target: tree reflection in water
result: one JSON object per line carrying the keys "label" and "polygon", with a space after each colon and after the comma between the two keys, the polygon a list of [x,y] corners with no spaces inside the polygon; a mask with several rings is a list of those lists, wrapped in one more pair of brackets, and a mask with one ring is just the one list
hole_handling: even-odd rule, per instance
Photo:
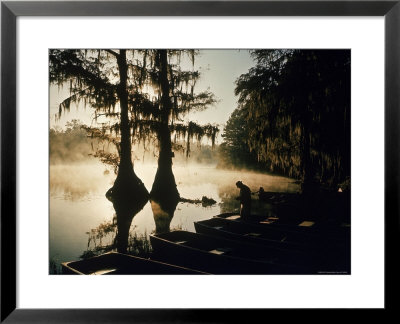
{"label": "tree reflection in water", "polygon": [[[136,214],[139,213],[148,202],[148,193],[142,182],[138,179],[135,191],[119,191],[117,195],[113,189],[114,187],[110,188],[106,194],[107,199],[112,202],[115,212],[114,216],[112,221],[102,223],[96,228],[87,233],[89,236],[87,250],[81,256],[81,258],[86,258],[110,251],[115,250],[121,253],[126,253],[144,256],[150,253],[151,249],[147,234],[140,236],[135,233],[133,236],[129,234],[132,221]],[[103,238],[108,238],[108,244],[103,244]]]}
{"label": "tree reflection in water", "polygon": [[[121,237],[117,230],[116,216],[112,221],[102,223],[97,227],[88,232],[88,241],[87,250],[80,255],[80,259],[84,259],[99,255],[108,252],[117,250],[117,238]],[[143,234],[139,234],[133,230],[133,233],[128,231],[127,238],[118,240],[127,242],[126,243],[125,253],[146,258],[148,258],[152,251],[149,239],[146,230]]]}
{"label": "tree reflection in water", "polygon": [[167,196],[166,198],[158,201],[152,199],[150,200],[155,222],[155,233],[157,234],[171,231],[170,230],[170,224],[174,215],[178,201],[177,199],[173,200],[169,200]]}
{"label": "tree reflection in water", "polygon": [[133,219],[136,214],[141,211],[148,201],[148,193],[142,182],[137,177],[138,181],[134,192],[128,190],[120,192],[116,195],[112,187],[106,194],[106,196],[112,203],[116,213],[116,221],[117,231],[115,239],[115,245],[118,252],[123,253],[127,252],[129,234],[129,230]]}

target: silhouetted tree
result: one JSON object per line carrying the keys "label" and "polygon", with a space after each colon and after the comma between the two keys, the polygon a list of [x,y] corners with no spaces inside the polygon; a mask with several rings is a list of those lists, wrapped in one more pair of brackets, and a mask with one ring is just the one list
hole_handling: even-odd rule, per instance
{"label": "silhouetted tree", "polygon": [[[155,137],[159,146],[158,167],[151,193],[152,198],[159,200],[166,199],[179,200],[179,195],[172,170],[173,148],[186,150],[187,157],[190,152],[190,144],[194,137],[199,143],[204,136],[211,138],[213,145],[218,130],[216,126],[209,124],[201,126],[193,122],[184,122],[182,118],[191,111],[204,109],[216,102],[213,94],[209,90],[198,93],[194,93],[194,86],[200,76],[199,72],[193,69],[196,50],[118,50],[102,49],[98,50],[50,50],[50,81],[61,86],[69,86],[70,96],[60,104],[59,114],[70,109],[71,102],[80,103],[93,108],[95,121],[100,116],[107,116],[107,122],[95,127],[85,127],[91,136],[110,141],[118,147],[119,158],[103,150],[95,153],[103,162],[114,164],[118,161],[117,177],[112,188],[107,193],[107,197],[113,202],[118,218],[123,215],[123,219],[118,219],[118,229],[125,232],[133,217],[144,205],[148,198],[148,193],[142,182],[135,174],[132,161],[132,142],[141,141],[145,145]],[[184,56],[192,62],[192,70],[183,70],[181,60]],[[179,144],[182,140],[186,141],[185,147]],[[163,201],[158,202],[163,205]]]}
{"label": "silhouetted tree", "polygon": [[131,157],[131,139],[130,120],[133,116],[133,107],[129,107],[129,91],[133,90],[132,84],[128,84],[128,69],[133,71],[132,60],[127,60],[127,51],[123,49],[118,51],[110,50],[50,50],[50,81],[61,86],[67,84],[71,95],[60,104],[59,115],[64,110],[69,110],[72,102],[79,103],[83,101],[84,105],[94,108],[95,119],[103,114],[116,122],[112,125],[104,126],[100,129],[95,130],[103,136],[111,138],[112,133],[120,136],[120,141],[113,140],[118,148],[120,158],[118,172],[113,188],[108,192],[109,196],[122,201],[128,201],[130,197],[135,196],[137,201],[142,201],[148,193],[140,179],[135,174]]}
{"label": "silhouetted tree", "polygon": [[[110,121],[107,126],[92,129],[86,128],[98,137],[112,141],[118,148],[119,156],[118,173],[113,186],[106,194],[107,198],[112,202],[117,215],[118,237],[117,247],[119,252],[125,252],[128,232],[132,219],[136,213],[142,209],[148,200],[148,192],[141,180],[135,175],[131,155],[131,119],[135,117],[134,107],[129,103],[129,93],[135,91],[135,84],[128,80],[128,71],[130,71],[130,79],[134,79],[134,68],[133,59],[134,51],[130,51],[130,58],[127,57],[127,50],[50,50],[50,82],[62,86],[67,84],[71,95],[60,104],[59,115],[64,110],[69,110],[72,102],[79,103],[83,101],[84,105],[94,109],[95,120],[100,114],[109,117]],[[116,122],[111,125],[111,120]]]}
{"label": "silhouetted tree", "polygon": [[315,181],[336,184],[350,174],[350,50],[258,50],[251,52],[257,65],[237,80],[235,92],[239,97],[239,106],[246,114],[245,118],[249,132],[248,142],[250,149],[256,152],[259,158],[273,171],[281,171],[290,176],[301,179],[304,190]]}
{"label": "silhouetted tree", "polygon": [[[189,112],[203,110],[216,102],[214,96],[209,90],[198,93],[193,92],[196,82],[201,74],[197,71],[193,70],[196,51],[192,50],[171,50],[161,49],[157,50],[141,50],[141,69],[139,83],[142,89],[141,95],[134,99],[138,102],[145,118],[137,121],[136,127],[138,134],[156,134],[159,150],[158,167],[150,195],[158,201],[162,199],[179,200],[179,195],[172,170],[172,159],[174,155],[173,148],[186,150],[186,155],[190,155],[190,144],[194,137],[199,143],[204,136],[211,138],[213,145],[218,131],[217,126],[209,124],[205,125],[199,125],[191,121],[186,123],[182,120]],[[182,68],[185,59],[192,62],[192,70]],[[185,147],[179,146],[179,140],[187,141]]]}

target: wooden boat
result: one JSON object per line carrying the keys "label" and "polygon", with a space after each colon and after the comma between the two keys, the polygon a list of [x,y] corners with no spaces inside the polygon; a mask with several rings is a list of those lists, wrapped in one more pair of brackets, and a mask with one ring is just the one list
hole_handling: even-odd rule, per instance
{"label": "wooden boat", "polygon": [[311,274],[316,273],[316,265],[311,262],[312,258],[305,260],[304,255],[285,254],[285,252],[275,249],[270,249],[264,246],[250,243],[240,242],[202,234],[183,231],[175,231],[166,233],[150,235],[150,239],[153,249],[153,253],[157,259],[206,272],[216,274]]}
{"label": "wooden boat", "polygon": [[270,248],[280,249],[280,250],[300,253],[310,249],[309,245],[304,242],[293,242],[287,240],[287,235],[283,232],[279,231],[263,226],[258,225],[254,223],[233,221],[231,219],[215,217],[207,220],[193,222],[197,233],[205,234],[235,240],[257,244],[260,244]]}
{"label": "wooden boat", "polygon": [[350,241],[350,226],[347,224],[340,226],[322,222],[318,223],[313,221],[305,220],[292,224],[282,223],[279,222],[279,218],[273,217],[266,217],[254,215],[244,221],[237,213],[222,213],[213,217],[224,219],[238,223],[239,221],[243,226],[243,223],[251,225],[260,226],[260,231],[263,229],[270,232],[274,231],[277,233],[284,233],[287,237],[286,241],[309,242],[313,244],[317,241],[323,239],[326,243],[335,244],[342,244]]}
{"label": "wooden boat", "polygon": [[194,270],[157,261],[119,253],[111,252],[102,255],[83,260],[62,263],[62,268],[63,274],[95,275],[100,275],[143,274],[175,274],[179,275],[184,274],[206,274],[203,272]]}
{"label": "wooden boat", "polygon": [[200,221],[194,223],[196,232],[200,233],[253,244],[263,245],[271,251],[275,250],[282,256],[288,256],[293,255],[297,257],[298,261],[307,264],[311,264],[320,270],[325,269],[349,269],[350,259],[350,251],[349,244],[342,242],[333,244],[329,239],[318,237],[311,237],[306,235],[302,238],[298,233],[293,237],[292,233],[284,231],[280,231],[270,227],[247,222],[234,221],[224,218],[215,217],[211,219]]}

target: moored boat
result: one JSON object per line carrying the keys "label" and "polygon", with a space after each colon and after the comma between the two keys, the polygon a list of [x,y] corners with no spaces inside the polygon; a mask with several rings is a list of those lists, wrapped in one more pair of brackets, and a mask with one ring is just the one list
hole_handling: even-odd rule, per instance
{"label": "moored boat", "polygon": [[339,225],[326,222],[318,222],[307,220],[298,221],[298,222],[290,224],[280,222],[278,217],[265,217],[257,215],[253,215],[247,219],[243,220],[237,213],[225,213],[214,216],[214,218],[224,219],[238,223],[256,226],[259,226],[260,230],[279,233],[284,233],[292,240],[299,242],[309,242],[313,243],[316,241],[323,239],[325,242],[333,244],[342,244],[348,242],[350,239],[350,225],[348,224]]}
{"label": "moored boat", "polygon": [[95,275],[105,275],[140,274],[175,274],[179,275],[184,274],[207,274],[203,272],[157,261],[119,253],[115,252],[110,252],[94,257],[82,260],[62,263],[62,268],[63,274]]}
{"label": "moored boat", "polygon": [[336,270],[349,269],[350,248],[346,241],[342,242],[336,240],[334,245],[330,240],[323,237],[310,236],[305,234],[298,233],[294,233],[253,223],[229,220],[230,219],[214,217],[210,219],[196,222],[194,223],[196,232],[246,243],[251,243],[264,246],[268,251],[277,253],[281,256],[292,256],[296,258],[298,262],[310,265],[321,270],[325,269]]}
{"label": "moored boat", "polygon": [[245,242],[240,242],[202,234],[183,231],[172,231],[172,232],[150,235],[150,239],[155,257],[169,263],[178,264],[182,266],[216,274],[310,274],[315,273],[315,265],[305,260],[302,255],[289,255],[282,251],[274,249],[269,249],[264,246]]}
{"label": "moored boat", "polygon": [[194,222],[195,229],[198,233],[221,237],[246,242],[264,245],[266,247],[278,249],[284,251],[298,252],[310,250],[309,245],[299,242],[291,242],[287,240],[287,235],[283,232],[261,226],[247,222],[237,222],[224,218],[215,217],[210,219]]}

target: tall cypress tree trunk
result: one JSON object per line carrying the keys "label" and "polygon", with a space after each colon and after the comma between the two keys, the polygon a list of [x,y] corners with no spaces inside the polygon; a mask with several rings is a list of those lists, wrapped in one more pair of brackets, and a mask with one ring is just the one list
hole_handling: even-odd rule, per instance
{"label": "tall cypress tree trunk", "polygon": [[120,160],[118,174],[113,187],[111,195],[115,200],[123,197],[128,197],[132,198],[132,195],[139,195],[138,200],[142,200],[144,195],[148,194],[141,180],[137,176],[134,171],[131,156],[131,140],[129,120],[128,107],[127,78],[126,50],[120,50],[120,54],[117,56],[117,60],[120,77],[120,82],[118,88],[118,93],[120,101],[121,116],[120,133],[121,137],[120,150]]}
{"label": "tall cypress tree trunk", "polygon": [[130,176],[134,173],[133,168],[133,164],[131,158],[131,143],[128,110],[127,78],[126,50],[121,50],[118,59],[118,65],[120,74],[119,95],[120,99],[121,119],[121,125],[120,130],[121,134],[120,153],[120,161],[119,170],[126,175]]}
{"label": "tall cypress tree trunk", "polygon": [[116,243],[118,251],[123,253],[127,250],[129,230],[133,217],[142,209],[147,202],[149,194],[143,183],[137,176],[134,171],[131,156],[131,140],[129,120],[128,107],[127,78],[126,50],[120,50],[120,54],[117,56],[117,60],[120,76],[120,81],[118,91],[120,101],[121,117],[121,121],[120,132],[121,136],[120,151],[120,160],[118,174],[113,186],[107,193],[108,198],[112,201],[117,217],[117,230]]}
{"label": "tall cypress tree trunk", "polygon": [[169,128],[169,120],[172,109],[172,103],[169,95],[170,91],[170,87],[168,77],[168,69],[167,50],[160,50],[157,54],[159,55],[160,69],[160,85],[162,94],[161,99],[161,112],[159,122],[160,122],[158,132],[159,150],[158,167],[151,193],[151,198],[157,201],[164,198],[178,200],[179,198],[179,193],[177,189],[175,179],[172,170],[172,160],[173,154],[172,150],[171,135]]}

